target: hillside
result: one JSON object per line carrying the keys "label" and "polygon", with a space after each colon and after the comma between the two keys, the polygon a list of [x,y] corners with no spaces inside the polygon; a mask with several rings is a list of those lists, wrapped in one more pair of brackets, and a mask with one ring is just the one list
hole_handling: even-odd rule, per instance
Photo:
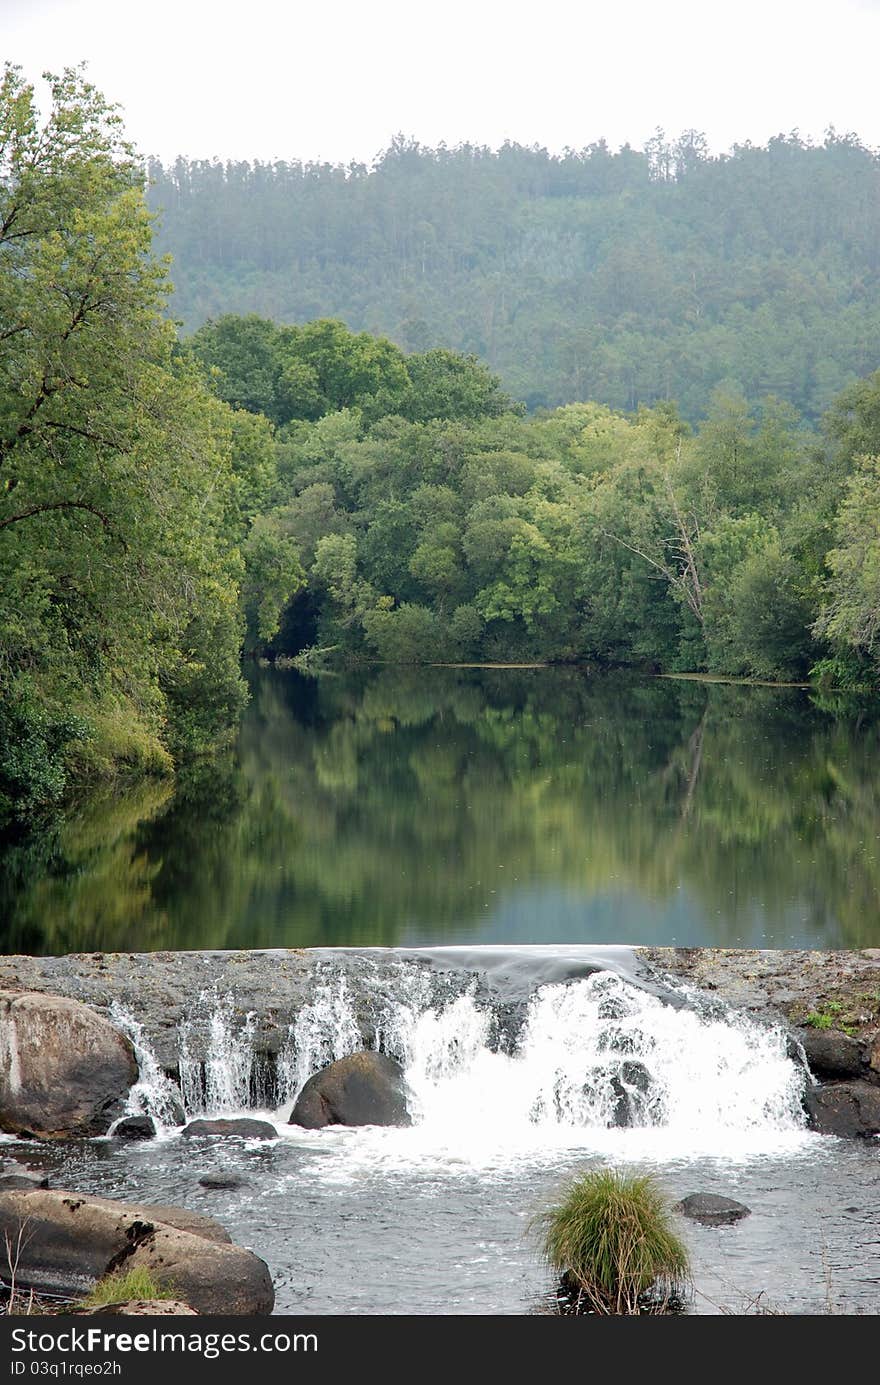
{"label": "hillside", "polygon": [[441,346],[481,356],[501,377],[505,388],[533,408],[590,398],[622,410],[672,397],[691,421],[705,413],[714,388],[735,388],[751,399],[776,394],[814,422],[843,387],[877,368],[880,338],[880,159],[854,136],[829,134],[822,146],[807,145],[794,133],[711,157],[701,136],[691,131],[674,143],[657,136],[640,151],[627,147],[614,154],[603,142],[560,156],[526,147],[431,149],[397,138],[373,165],[225,164],[178,159],[170,168],[151,162],[149,205],[161,213],[160,248],[173,254],[174,311],[188,331],[221,314],[255,312],[282,323],[341,317],[352,329],[383,333],[411,352]]}

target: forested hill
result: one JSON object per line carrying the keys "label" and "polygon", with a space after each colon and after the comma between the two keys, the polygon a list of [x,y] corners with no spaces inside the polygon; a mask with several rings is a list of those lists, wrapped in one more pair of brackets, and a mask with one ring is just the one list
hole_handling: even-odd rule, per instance
{"label": "forested hill", "polygon": [[528,147],[429,149],[398,138],[373,166],[287,163],[261,164],[176,161],[172,168],[150,163],[150,205],[161,212],[160,248],[172,252],[176,294],[171,308],[189,330],[220,314],[255,312],[285,323],[339,317],[354,329],[387,334],[408,351],[440,346],[477,354],[501,375],[505,388],[534,407],[590,398],[624,410],[672,397],[691,420],[705,413],[712,390],[723,382],[752,399],[774,393],[815,421],[842,387],[877,368],[880,336],[880,158],[849,134],[812,147],[793,134],[711,157],[702,137],[691,131],[673,144],[655,136],[641,152],[627,147],[613,154],[603,142],[559,157]]}

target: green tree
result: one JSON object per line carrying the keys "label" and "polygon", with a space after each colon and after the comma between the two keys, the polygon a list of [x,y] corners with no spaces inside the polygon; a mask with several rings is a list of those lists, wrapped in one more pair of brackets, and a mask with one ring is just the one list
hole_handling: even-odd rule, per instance
{"label": "green tree", "polygon": [[228,411],[206,392],[186,362],[174,358],[174,330],[165,319],[166,266],[151,254],[152,229],[132,152],[121,138],[119,117],[77,70],[51,79],[52,108],[41,124],[32,87],[9,65],[0,88],[0,586],[0,678],[4,700],[46,745],[51,768],[30,770],[46,802],[63,790],[77,713],[92,724],[76,751],[98,769],[121,763],[168,769],[170,745],[203,746],[228,725],[242,705],[243,689],[238,669],[240,558],[223,531],[234,493]]}

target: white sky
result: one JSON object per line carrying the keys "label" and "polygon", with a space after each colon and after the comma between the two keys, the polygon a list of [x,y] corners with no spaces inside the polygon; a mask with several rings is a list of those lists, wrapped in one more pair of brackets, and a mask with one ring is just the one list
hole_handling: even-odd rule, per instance
{"label": "white sky", "polygon": [[125,112],[127,134],[143,154],[254,159],[290,158],[370,161],[399,130],[431,145],[469,140],[495,147],[506,140],[578,149],[603,135],[615,147],[626,141],[641,146],[659,124],[672,136],[689,126],[705,131],[714,150],[796,129],[819,140],[829,124],[880,147],[877,75],[880,56],[880,0],[614,0],[433,0],[240,0],[0,0],[0,57],[20,64],[29,78],[86,60],[90,79]]}

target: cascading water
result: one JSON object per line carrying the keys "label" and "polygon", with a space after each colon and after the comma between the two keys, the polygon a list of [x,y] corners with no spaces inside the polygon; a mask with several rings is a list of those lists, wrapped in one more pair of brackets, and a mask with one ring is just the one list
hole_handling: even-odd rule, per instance
{"label": "cascading water", "polygon": [[[401,953],[315,955],[307,1002],[288,1015],[247,1016],[223,990],[198,996],[179,1031],[177,1056],[162,1043],[163,1062],[179,1065],[180,1087],[163,1072],[141,1027],[116,1011],[112,1018],[133,1039],[142,1072],[128,1109],[160,1118],[162,1141],[72,1147],[58,1181],[103,1195],[192,1207],[218,1217],[234,1237],[268,1259],[282,1312],[527,1313],[549,1285],[530,1227],[570,1178],[599,1162],[655,1174],[670,1202],[698,1190],[733,1196],[753,1210],[735,1229],[683,1228],[694,1257],[697,1312],[732,1311],[763,1293],[780,1311],[825,1312],[829,1292],[821,1258],[827,1254],[841,1311],[876,1312],[876,1157],[866,1142],[836,1140],[807,1130],[801,1106],[805,1069],[787,1056],[785,1034],[711,1007],[694,993],[644,989],[628,958],[555,949],[495,949],[500,955],[416,959]],[[305,1080],[322,1065],[364,1046],[396,1056],[405,1068],[411,1127],[307,1130],[288,1124],[291,1104]],[[264,1142],[178,1140],[182,1104],[188,1116],[258,1112],[274,1121],[280,1138]],[[234,1175],[239,1185],[225,1193],[198,1182],[205,1171]],[[280,1035],[287,1033],[276,1061],[264,1054]]]}
{"label": "cascading water", "polygon": [[[238,1112],[274,1104],[280,1132],[293,1139],[302,1132],[285,1124],[290,1107],[307,1079],[322,1066],[365,1046],[359,1012],[370,1010],[372,1045],[398,1059],[404,1068],[413,1127],[407,1131],[373,1132],[401,1158],[449,1150],[475,1163],[548,1147],[614,1149],[617,1155],[679,1157],[695,1152],[736,1155],[791,1147],[803,1134],[803,1070],[787,1056],[785,1033],[737,1017],[702,1014],[698,1009],[671,1005],[611,971],[540,985],[520,1007],[516,1040],[501,1044],[498,1007],[474,979],[453,996],[438,1000],[425,969],[401,962],[380,990],[366,962],[358,995],[330,963],[317,972],[311,1001],[298,1013],[270,1076],[255,1051],[255,1016],[236,1024],[233,996],[204,992],[180,1028],[180,1098],[187,1115]],[[141,1064],[141,1077],[130,1106],[171,1124],[176,1090],[157,1066],[141,1033],[127,1021]]]}
{"label": "cascading water", "polygon": [[141,1024],[115,1002],[110,1008],[110,1019],[129,1039],[133,1047],[139,1070],[138,1081],[129,1091],[126,1109],[127,1116],[151,1115],[159,1131],[179,1125],[183,1112],[180,1089],[162,1070]]}
{"label": "cascading water", "polygon": [[186,1115],[217,1114],[243,1110],[264,1104],[268,1086],[264,1066],[256,1053],[254,1043],[256,1016],[248,1013],[242,1025],[236,1026],[233,994],[219,995],[215,989],[208,989],[201,994],[179,1030],[179,1068],[181,1092]]}

